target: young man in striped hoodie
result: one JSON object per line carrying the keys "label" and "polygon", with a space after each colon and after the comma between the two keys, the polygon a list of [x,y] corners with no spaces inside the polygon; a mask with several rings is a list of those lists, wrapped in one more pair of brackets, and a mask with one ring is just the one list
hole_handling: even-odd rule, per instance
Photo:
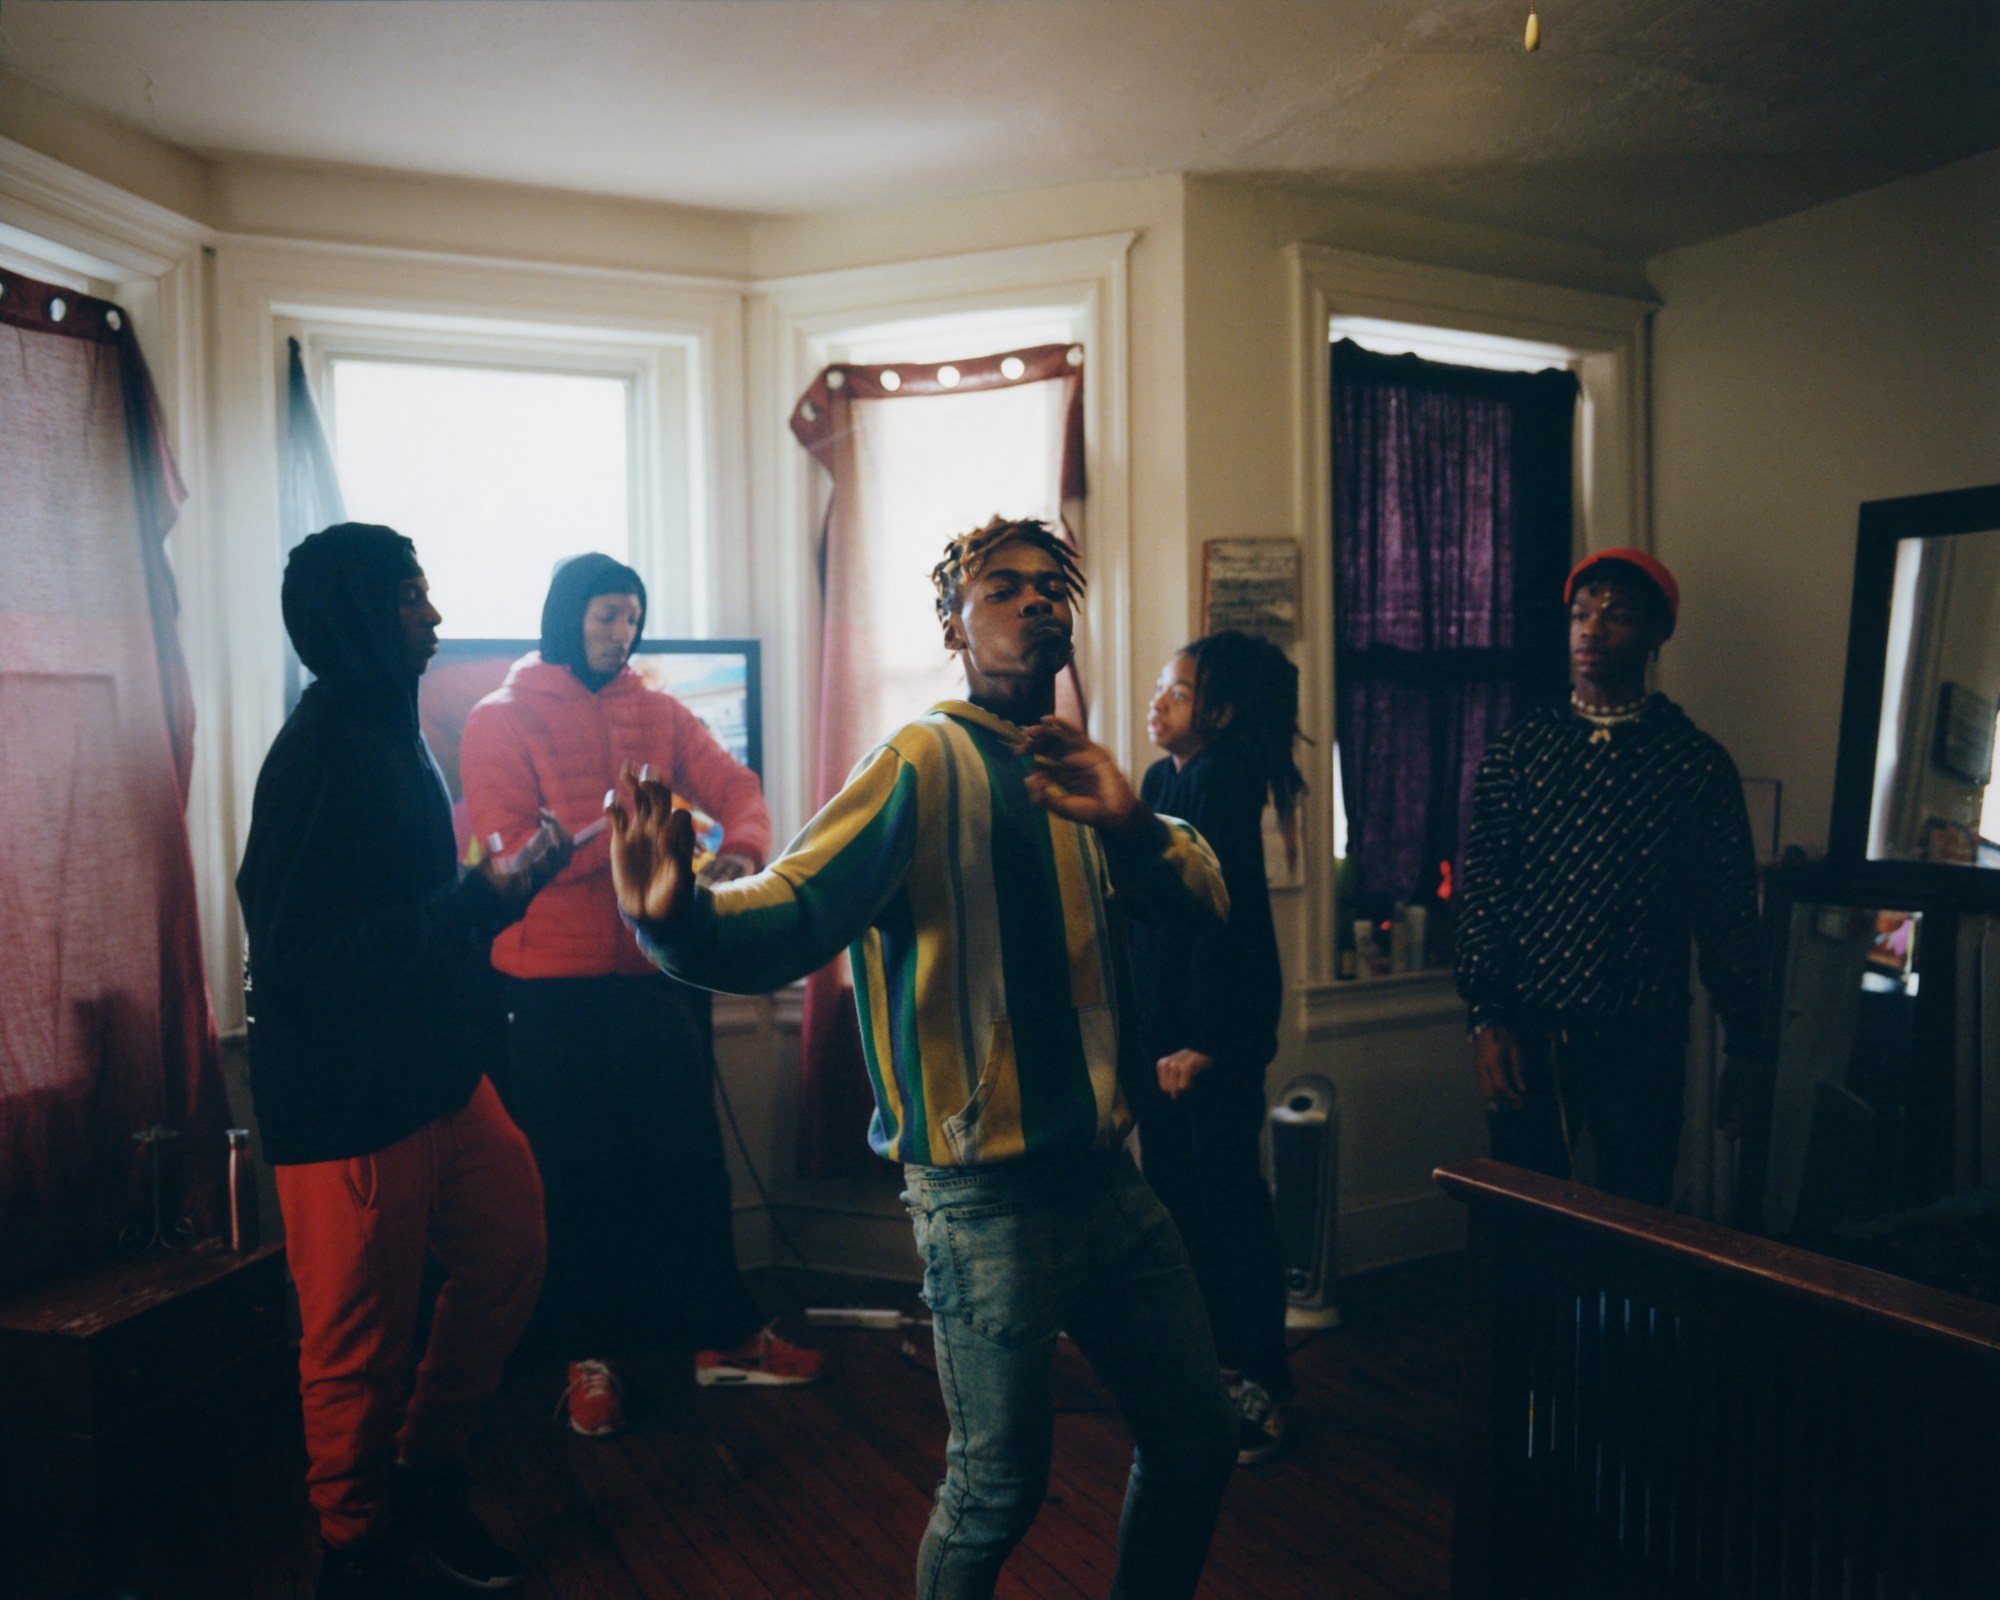
{"label": "young man in striped hoodie", "polygon": [[879,1155],[903,1162],[950,1429],[946,1472],[917,1560],[920,1600],[987,1596],[1044,1498],[1052,1440],[1052,1356],[1058,1334],[1068,1333],[1117,1399],[1135,1440],[1112,1595],[1168,1600],[1193,1594],[1236,1447],[1236,1429],[1197,1285],[1176,1229],[1123,1148],[1133,1121],[1121,1083],[1146,1073],[1120,923],[1129,916],[1207,926],[1228,915],[1217,862],[1196,831],[1143,805],[1108,752],[1053,716],[1056,680],[1072,656],[1072,605],[1083,583],[1069,547],[1044,523],[995,521],[951,543],[934,573],[945,646],[962,657],[969,689],[897,731],[859,764],[843,789],[764,873],[710,890],[695,885],[689,827],[662,784],[633,781],[631,804],[614,803],[612,862],[621,907],[650,957],[679,978],[713,988],[760,993],[802,977],[848,946],[876,1111],[869,1138]]}

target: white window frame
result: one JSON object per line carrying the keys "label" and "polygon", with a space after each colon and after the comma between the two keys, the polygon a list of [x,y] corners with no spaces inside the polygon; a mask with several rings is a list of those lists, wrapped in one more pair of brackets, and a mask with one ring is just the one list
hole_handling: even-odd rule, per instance
{"label": "white window frame", "polygon": [[337,424],[330,388],[330,366],[344,360],[609,378],[626,385],[627,519],[629,545],[624,557],[648,584],[650,632],[669,637],[714,633],[701,575],[709,553],[696,535],[708,489],[692,457],[695,440],[689,414],[694,402],[688,380],[689,352],[684,339],[633,343],[629,335],[599,341],[561,334],[500,333],[468,323],[396,328],[363,322],[279,318],[275,329],[281,352],[287,334],[300,338],[302,363],[317,396],[338,458]]}
{"label": "white window frame", "polygon": [[[1294,376],[1294,522],[1302,553],[1301,638],[1310,642],[1301,659],[1301,720],[1322,761],[1330,764],[1334,729],[1330,425],[1330,324],[1336,315],[1367,317],[1554,345],[1570,352],[1581,387],[1577,516],[1581,548],[1651,547],[1647,324],[1656,301],[1427,266],[1315,245],[1287,246],[1292,287]],[[1335,966],[1337,918],[1331,848],[1314,846],[1306,879],[1306,969],[1301,976],[1304,1025],[1310,1037],[1334,1036],[1390,1022],[1415,1021],[1457,1010],[1447,970],[1379,984],[1339,983]],[[1331,766],[1314,780],[1305,798],[1308,841],[1332,840]]]}
{"label": "white window frame", "polygon": [[781,833],[800,824],[811,810],[810,731],[818,655],[816,546],[825,489],[817,469],[789,431],[790,409],[816,373],[863,342],[952,320],[1049,310],[1069,316],[1085,349],[1085,561],[1088,579],[1080,653],[1091,698],[1093,734],[1113,749],[1126,748],[1131,683],[1128,260],[1135,232],[760,281],[750,307],[750,394],[758,426],[752,436],[752,560],[757,571],[755,631],[767,641],[765,668],[767,731],[798,760],[776,764],[767,793]]}
{"label": "white window frame", "polygon": [[[688,465],[687,564],[686,600],[659,595],[665,613],[684,603],[690,632],[719,633],[731,625],[726,553],[743,540],[742,281],[516,262],[422,252],[224,234],[216,239],[213,280],[216,311],[215,463],[221,515],[204,581],[209,629],[220,649],[207,703],[197,706],[211,733],[203,756],[226,795],[227,862],[238,859],[247,832],[256,774],[283,720],[283,630],[278,604],[283,557],[278,536],[278,446],[286,379],[285,327],[303,326],[319,353],[348,341],[506,353],[570,351],[572,359],[658,364],[662,374],[681,362],[685,459]],[[232,894],[224,908],[226,948],[240,948],[240,924]],[[233,1018],[241,1000],[217,983],[219,1010]],[[667,427],[670,409],[663,400],[656,426]]]}

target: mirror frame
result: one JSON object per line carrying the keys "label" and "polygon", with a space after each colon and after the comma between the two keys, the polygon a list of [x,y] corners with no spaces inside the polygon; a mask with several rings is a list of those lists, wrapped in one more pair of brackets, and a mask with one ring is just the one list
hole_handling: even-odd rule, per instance
{"label": "mirror frame", "polygon": [[1885,905],[1917,898],[1965,907],[2000,908],[2000,869],[1929,863],[1868,860],[1866,856],[1897,547],[1902,540],[2000,530],[2000,484],[1867,503],[1860,507],[1840,731],[1827,858],[1855,892]]}

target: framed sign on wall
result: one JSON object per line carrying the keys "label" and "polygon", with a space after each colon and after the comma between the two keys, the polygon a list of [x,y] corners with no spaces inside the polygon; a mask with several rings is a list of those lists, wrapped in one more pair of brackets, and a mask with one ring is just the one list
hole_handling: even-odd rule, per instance
{"label": "framed sign on wall", "polygon": [[1298,540],[1286,538],[1252,539],[1213,539],[1204,544],[1201,625],[1203,635],[1231,628],[1260,637],[1288,650],[1297,639],[1300,578],[1300,552]]}

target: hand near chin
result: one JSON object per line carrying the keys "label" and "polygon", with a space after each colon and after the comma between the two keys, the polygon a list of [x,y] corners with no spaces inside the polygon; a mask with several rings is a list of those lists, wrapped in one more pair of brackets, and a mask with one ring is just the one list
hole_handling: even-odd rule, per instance
{"label": "hand near chin", "polygon": [[692,903],[696,877],[693,867],[694,832],[691,814],[674,806],[672,788],[627,763],[619,777],[631,796],[629,807],[615,788],[606,795],[606,809],[611,821],[610,862],[619,909],[634,921],[670,925],[684,916]]}
{"label": "hand near chin", "polygon": [[1015,753],[1031,756],[1036,766],[1023,780],[1032,803],[1070,821],[1115,833],[1141,826],[1151,813],[1135,793],[1109,752],[1089,739],[1080,728],[1049,715],[1028,728]]}

